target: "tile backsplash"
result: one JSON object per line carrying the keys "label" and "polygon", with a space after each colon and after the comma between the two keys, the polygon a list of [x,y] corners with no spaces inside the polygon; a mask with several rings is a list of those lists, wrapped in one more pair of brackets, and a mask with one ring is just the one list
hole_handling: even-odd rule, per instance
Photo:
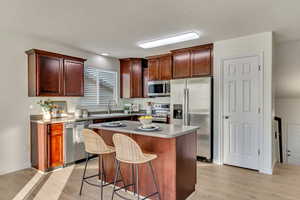
{"label": "tile backsplash", "polygon": [[124,103],[125,101],[125,103],[140,104],[140,108],[143,110],[147,109],[146,108],[147,102],[160,103],[170,103],[170,97],[157,97],[153,98],[138,98],[124,99],[120,100]]}
{"label": "tile backsplash", "polygon": [[[34,115],[43,113],[40,107],[37,103],[38,101],[42,99],[43,100],[50,99],[54,101],[65,101],[67,102],[68,110],[69,113],[74,113],[75,109],[79,106],[80,106],[80,102],[82,98],[78,97],[70,97],[66,98],[62,97],[47,97],[43,98],[39,97],[30,97],[28,103],[29,111],[30,115]],[[123,104],[128,103],[136,104],[140,104],[140,108],[141,110],[145,110],[146,108],[147,102],[160,103],[170,103],[170,97],[157,97],[153,98],[138,98],[124,99],[120,99],[117,107],[115,106],[114,105],[113,109],[123,110]],[[108,107],[104,106],[97,106],[93,107],[88,107],[89,112],[90,111],[106,111]]]}

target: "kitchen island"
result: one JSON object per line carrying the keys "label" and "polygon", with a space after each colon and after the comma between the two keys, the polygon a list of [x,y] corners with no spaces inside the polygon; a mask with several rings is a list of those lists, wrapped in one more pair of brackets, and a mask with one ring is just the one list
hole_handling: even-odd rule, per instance
{"label": "kitchen island", "polygon": [[[122,133],[134,139],[140,146],[144,153],[150,153],[155,154],[159,157],[153,161],[153,165],[160,189],[162,200],[184,200],[195,190],[196,180],[196,132],[199,127],[195,126],[184,126],[164,124],[157,124],[160,128],[160,130],[152,132],[147,132],[136,129],[142,124],[135,121],[121,121],[126,125],[123,127],[103,127],[103,123],[95,124],[89,126],[101,135],[107,144],[113,146],[112,137],[114,133]],[[149,168],[145,165],[141,165],[139,168],[139,180],[140,195],[145,196],[155,191],[155,188]],[[104,158],[105,163],[104,166],[106,174],[107,182],[113,181],[115,169],[113,155],[105,155]],[[121,163],[121,171],[126,185],[127,184],[131,183],[132,171],[129,164]],[[133,187],[128,189],[133,192]],[[158,199],[155,195],[152,199]]]}

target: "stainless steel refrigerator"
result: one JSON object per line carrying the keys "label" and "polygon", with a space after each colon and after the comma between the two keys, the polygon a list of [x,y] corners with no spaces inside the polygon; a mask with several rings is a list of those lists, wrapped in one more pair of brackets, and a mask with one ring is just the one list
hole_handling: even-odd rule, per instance
{"label": "stainless steel refrigerator", "polygon": [[213,147],[212,138],[212,86],[213,82],[211,77],[205,77],[203,78],[199,78],[181,79],[171,80],[171,123],[176,124],[183,125],[200,126],[200,128],[197,132],[197,157],[208,161],[212,161],[212,151]]}

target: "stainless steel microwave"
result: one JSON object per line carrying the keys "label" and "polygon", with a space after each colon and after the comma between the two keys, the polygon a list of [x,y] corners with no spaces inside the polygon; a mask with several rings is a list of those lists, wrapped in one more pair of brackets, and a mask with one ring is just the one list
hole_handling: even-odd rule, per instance
{"label": "stainless steel microwave", "polygon": [[159,96],[170,96],[170,81],[149,81],[148,84],[148,96],[152,97]]}

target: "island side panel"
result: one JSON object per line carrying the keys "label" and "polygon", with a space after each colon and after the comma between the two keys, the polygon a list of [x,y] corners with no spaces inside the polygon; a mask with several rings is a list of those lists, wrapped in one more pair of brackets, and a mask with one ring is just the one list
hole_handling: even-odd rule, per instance
{"label": "island side panel", "polygon": [[[170,139],[154,137],[138,135],[133,134],[132,136],[135,141],[140,145],[144,153],[156,154],[159,157],[152,162],[155,173],[156,178],[159,186],[159,190],[161,193],[161,200],[176,200],[176,138],[170,138]],[[143,188],[141,195],[145,196],[152,193],[156,191],[154,183],[152,179],[152,175],[150,169],[148,165],[142,165],[139,169],[141,180],[138,187]],[[158,200],[158,196],[155,196],[150,199]]]}
{"label": "island side panel", "polygon": [[[161,200],[176,200],[176,139],[174,138],[167,139],[163,138],[154,137],[138,135],[135,134],[121,133],[129,136],[135,140],[141,147],[144,153],[151,153],[155,154],[159,157],[152,162],[156,177],[159,185],[159,189],[161,193]],[[146,196],[151,193],[155,192],[154,184],[152,178],[151,172],[148,165],[144,164],[139,166],[139,186],[141,195]],[[107,178],[107,181],[112,181],[114,176],[114,159],[112,154],[104,156],[105,166],[105,170]],[[121,164],[121,168],[122,174],[126,184],[131,183],[132,172],[129,164]],[[104,130],[96,130],[104,139],[107,144],[113,146],[112,136],[115,132]],[[156,195],[150,198],[156,200],[158,199]],[[129,188],[130,191],[133,191],[133,188]]]}
{"label": "island side panel", "polygon": [[177,198],[175,199],[180,200],[186,199],[190,194],[192,194],[195,190],[196,181],[197,175],[197,163],[196,156],[197,150],[196,139],[196,132],[182,136],[176,138],[176,153],[177,157],[176,164],[177,162],[176,175],[176,187],[177,195],[176,193]]}

